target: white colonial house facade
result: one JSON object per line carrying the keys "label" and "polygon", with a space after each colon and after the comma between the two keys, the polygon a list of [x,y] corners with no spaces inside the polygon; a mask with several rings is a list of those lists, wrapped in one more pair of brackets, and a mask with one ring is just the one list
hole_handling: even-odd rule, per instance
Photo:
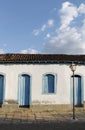
{"label": "white colonial house facade", "polygon": [[17,104],[18,106],[22,106],[41,105],[66,105],[71,106],[73,99],[73,95],[72,97],[73,91],[73,79],[72,72],[69,66],[73,63],[77,64],[76,65],[75,78],[74,76],[75,82],[75,105],[78,106],[84,106],[85,102],[85,55],[60,55],[54,54],[50,55],[42,54],[0,54],[0,103],[1,105],[6,104]]}

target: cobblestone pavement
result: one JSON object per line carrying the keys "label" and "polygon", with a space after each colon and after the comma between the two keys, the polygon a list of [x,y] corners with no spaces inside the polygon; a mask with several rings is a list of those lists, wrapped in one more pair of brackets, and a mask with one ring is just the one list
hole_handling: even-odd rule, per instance
{"label": "cobblestone pavement", "polygon": [[[15,110],[3,110],[1,107],[0,112],[0,122],[9,121],[12,123],[16,122],[20,123],[18,122],[39,122],[41,121],[46,122],[50,121],[48,122],[53,121],[59,122],[63,121],[61,122],[66,121],[71,121],[72,119],[73,114],[72,111],[70,111],[64,112],[62,111],[58,112],[60,111],[56,111],[52,110],[54,111],[50,111],[46,110],[48,111],[44,111],[38,112],[40,111],[34,111],[30,109],[24,108],[22,108],[18,110],[19,109]],[[83,109],[76,109],[75,113],[76,121],[83,121],[84,123],[85,119],[85,110]]]}

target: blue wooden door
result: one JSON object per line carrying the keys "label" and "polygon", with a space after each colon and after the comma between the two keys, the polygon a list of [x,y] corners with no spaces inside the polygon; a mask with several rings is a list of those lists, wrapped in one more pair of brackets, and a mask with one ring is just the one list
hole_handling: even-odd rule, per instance
{"label": "blue wooden door", "polygon": [[20,76],[19,79],[19,89],[18,98],[18,102],[20,106],[29,106],[30,104],[30,76],[25,74],[24,74]]}
{"label": "blue wooden door", "polygon": [[3,102],[3,97],[4,85],[4,76],[2,75],[0,75],[0,104],[4,103]]}
{"label": "blue wooden door", "polygon": [[[81,80],[81,76],[77,75],[76,74],[74,78],[74,82],[75,94],[75,105],[77,106],[81,106],[82,104],[82,91]],[[73,81],[73,76],[72,79]],[[72,82],[71,83],[72,85]],[[73,88],[73,85],[72,86]]]}

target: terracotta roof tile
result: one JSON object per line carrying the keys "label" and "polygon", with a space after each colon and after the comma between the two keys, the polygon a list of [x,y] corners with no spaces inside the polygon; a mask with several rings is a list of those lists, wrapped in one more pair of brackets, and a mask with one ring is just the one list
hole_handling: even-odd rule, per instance
{"label": "terracotta roof tile", "polygon": [[72,55],[58,54],[0,54],[0,63],[22,63],[20,62],[25,63],[33,63],[31,62],[36,63],[40,62],[38,63],[43,62],[43,63],[46,62],[50,63],[53,62],[78,62],[82,63],[83,62],[84,64],[85,60],[85,55]]}

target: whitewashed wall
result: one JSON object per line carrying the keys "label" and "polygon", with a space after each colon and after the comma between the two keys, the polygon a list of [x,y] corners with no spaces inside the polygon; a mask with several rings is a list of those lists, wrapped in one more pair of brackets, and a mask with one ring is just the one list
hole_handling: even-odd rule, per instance
{"label": "whitewashed wall", "polygon": [[[70,104],[70,77],[72,74],[71,69],[70,71],[69,65],[61,64],[40,64],[30,65],[32,64],[24,65],[16,65],[11,64],[7,65],[0,65],[0,74],[4,74],[5,76],[5,100],[15,100],[16,102],[18,95],[18,75],[23,73],[31,75],[31,103],[33,104],[40,103],[45,104],[43,103],[50,104],[48,103],[55,104]],[[56,75],[57,75],[56,92],[57,93],[51,94],[42,94],[42,75],[46,73],[52,73]],[[78,74],[82,76],[83,82],[83,88],[85,85],[85,66],[81,65],[79,67],[78,65],[75,74]],[[85,100],[85,88],[83,89],[84,97],[84,102]]]}

